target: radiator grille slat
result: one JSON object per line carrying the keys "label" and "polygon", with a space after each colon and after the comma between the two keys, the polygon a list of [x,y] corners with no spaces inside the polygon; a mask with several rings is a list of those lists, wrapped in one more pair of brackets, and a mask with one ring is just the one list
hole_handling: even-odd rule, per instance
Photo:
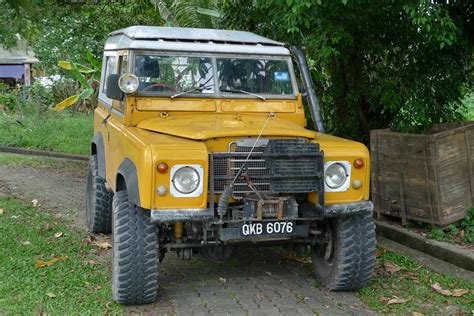
{"label": "radiator grille slat", "polygon": [[[260,140],[246,164],[247,172],[253,184],[259,192],[268,193],[290,193],[323,191],[325,187],[321,188],[322,170],[322,155],[317,144],[309,143],[302,139],[278,140]],[[235,141],[229,144],[229,152],[213,152],[213,168],[214,184],[214,190],[216,194],[222,193],[225,187],[229,185],[246,160],[248,154],[251,150],[255,140],[249,139]],[[234,185],[233,198],[240,199],[247,193],[253,192],[240,176]]]}

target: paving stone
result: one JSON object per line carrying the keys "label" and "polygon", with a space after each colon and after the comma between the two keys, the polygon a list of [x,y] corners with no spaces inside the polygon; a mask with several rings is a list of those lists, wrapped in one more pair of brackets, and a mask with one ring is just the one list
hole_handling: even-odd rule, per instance
{"label": "paving stone", "polygon": [[[126,307],[126,312],[142,315],[287,315],[343,315],[352,314],[359,315],[374,314],[356,297],[350,293],[335,293],[315,288],[316,281],[311,271],[311,265],[301,265],[284,259],[286,253],[283,248],[259,248],[248,247],[237,250],[236,255],[229,262],[222,264],[209,263],[197,256],[190,261],[179,261],[174,253],[169,253],[160,265],[159,287],[159,297],[153,305]],[[8,187],[8,191],[30,200],[36,198],[46,207],[72,219],[76,227],[85,230],[84,209],[84,174],[52,169],[38,169],[26,167],[16,168],[0,165],[0,182]],[[218,278],[226,278],[226,283],[220,282]],[[111,257],[103,258],[110,264]]]}

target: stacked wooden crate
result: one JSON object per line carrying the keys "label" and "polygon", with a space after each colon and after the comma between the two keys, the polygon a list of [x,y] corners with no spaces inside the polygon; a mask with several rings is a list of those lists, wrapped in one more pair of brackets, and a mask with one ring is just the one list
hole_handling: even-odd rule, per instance
{"label": "stacked wooden crate", "polygon": [[466,210],[474,205],[474,122],[440,124],[433,127],[428,135],[393,132],[389,130],[375,130],[371,132],[371,153],[372,173],[371,182],[372,198],[377,216],[386,215],[401,217],[403,222],[407,219],[444,226],[464,218]]}

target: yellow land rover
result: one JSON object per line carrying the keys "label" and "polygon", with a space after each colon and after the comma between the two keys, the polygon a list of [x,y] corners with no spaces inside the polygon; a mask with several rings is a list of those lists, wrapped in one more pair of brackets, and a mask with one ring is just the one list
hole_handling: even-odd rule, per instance
{"label": "yellow land rover", "polygon": [[[184,261],[198,254],[210,260],[224,260],[232,254],[234,248],[245,243],[257,246],[286,244],[303,251],[311,247],[315,276],[330,290],[344,291],[358,289],[369,281],[375,264],[375,237],[372,216],[373,206],[369,199],[369,154],[367,148],[359,143],[325,134],[318,104],[305,58],[301,50],[248,32],[219,30],[134,26],[113,32],[105,44],[99,103],[96,110],[87,185],[86,210],[88,229],[96,233],[113,233],[113,294],[116,302],[124,304],[143,304],[155,301],[159,282],[158,267],[167,252],[173,251]],[[317,131],[307,129],[307,117],[313,121]]]}

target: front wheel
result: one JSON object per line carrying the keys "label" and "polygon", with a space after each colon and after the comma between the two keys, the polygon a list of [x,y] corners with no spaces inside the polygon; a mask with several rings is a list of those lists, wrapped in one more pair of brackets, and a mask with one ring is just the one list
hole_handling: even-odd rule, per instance
{"label": "front wheel", "polygon": [[376,246],[375,237],[375,230],[372,215],[371,213],[354,215],[349,217],[334,218],[326,220],[320,223],[323,233],[318,242],[313,248],[312,256],[315,274],[322,284],[331,290],[336,291],[349,291],[356,290],[367,284],[371,277],[375,266],[375,250]]}
{"label": "front wheel", "polygon": [[113,253],[112,284],[114,300],[118,303],[123,304],[144,304],[151,303],[156,299],[158,284],[158,252],[157,227],[150,220],[150,212],[139,207],[129,202],[127,191],[119,191],[115,193],[113,200]]}
{"label": "front wheel", "polygon": [[93,233],[103,233],[107,234],[111,232],[112,206],[112,193],[108,192],[105,184],[105,180],[99,176],[97,159],[96,155],[91,155],[89,160],[87,177],[86,182],[86,222],[88,230]]}

